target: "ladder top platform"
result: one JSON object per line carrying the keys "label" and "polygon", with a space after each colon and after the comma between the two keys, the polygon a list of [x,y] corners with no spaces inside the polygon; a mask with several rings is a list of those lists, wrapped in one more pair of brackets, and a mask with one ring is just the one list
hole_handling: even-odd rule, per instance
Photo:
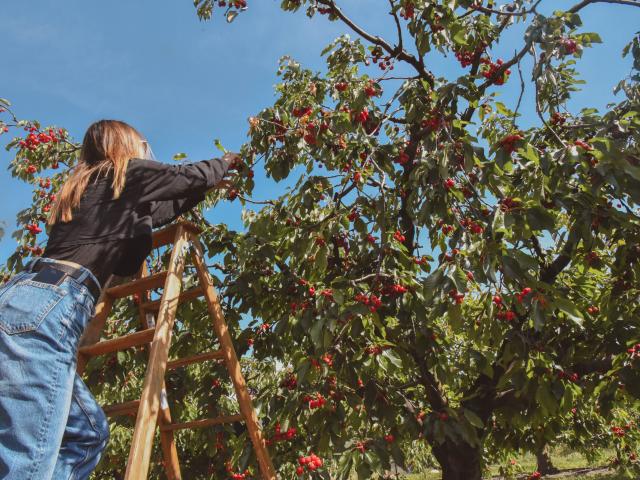
{"label": "ladder top platform", "polygon": [[175,238],[178,227],[181,226],[189,232],[195,235],[202,233],[202,229],[194,223],[181,219],[174,223],[153,232],[152,237],[152,248],[156,248],[173,243]]}

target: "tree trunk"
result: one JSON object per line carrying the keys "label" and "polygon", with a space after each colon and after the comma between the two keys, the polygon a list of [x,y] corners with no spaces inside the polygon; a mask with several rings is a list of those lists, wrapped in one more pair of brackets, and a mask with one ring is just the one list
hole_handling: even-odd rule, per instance
{"label": "tree trunk", "polygon": [[481,461],[481,450],[465,443],[457,444],[447,440],[443,445],[432,446],[432,451],[442,469],[442,480],[482,480]]}
{"label": "tree trunk", "polygon": [[557,473],[560,471],[552,463],[551,459],[549,455],[547,446],[546,444],[539,448],[536,453],[537,463],[537,471],[543,475],[547,475]]}

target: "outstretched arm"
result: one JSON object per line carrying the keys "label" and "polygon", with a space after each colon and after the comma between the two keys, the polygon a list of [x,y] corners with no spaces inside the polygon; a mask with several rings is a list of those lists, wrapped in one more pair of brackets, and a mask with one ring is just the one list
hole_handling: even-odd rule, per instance
{"label": "outstretched arm", "polygon": [[[155,198],[150,202],[153,227],[159,227],[171,222],[182,214],[187,212],[204,200],[207,192],[212,189],[225,188],[229,182],[223,178],[227,171],[235,167],[241,158],[234,154],[225,154],[222,159],[216,159],[177,166],[156,163],[143,171],[142,202],[150,198]],[[180,194],[182,198],[174,198]]]}
{"label": "outstretched arm", "polygon": [[208,190],[218,185],[222,180],[229,169],[234,167],[240,160],[239,155],[227,153],[223,157],[180,165],[170,165],[159,162],[144,160],[137,160],[143,163],[138,171],[138,181],[140,185],[140,203],[167,200],[177,200],[201,196]]}

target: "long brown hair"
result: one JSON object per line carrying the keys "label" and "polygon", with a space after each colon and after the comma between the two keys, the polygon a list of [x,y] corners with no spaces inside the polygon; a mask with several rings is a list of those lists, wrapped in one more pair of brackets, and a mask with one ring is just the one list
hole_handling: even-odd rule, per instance
{"label": "long brown hair", "polygon": [[119,197],[124,187],[127,168],[130,158],[144,158],[146,154],[144,137],[134,128],[124,122],[116,120],[101,120],[90,125],[85,134],[81,149],[78,163],[73,169],[58,195],[50,213],[48,224],[52,225],[59,221],[66,222],[71,221],[73,209],[79,205],[82,195],[86,189],[92,176],[96,174],[96,179],[113,171],[112,187],[115,199]]}

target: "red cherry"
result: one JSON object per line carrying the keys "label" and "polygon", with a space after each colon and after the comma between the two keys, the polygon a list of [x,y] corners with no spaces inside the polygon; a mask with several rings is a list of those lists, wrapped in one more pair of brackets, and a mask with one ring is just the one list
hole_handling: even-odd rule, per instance
{"label": "red cherry", "polygon": [[359,123],[364,124],[368,120],[369,114],[368,110],[369,109],[365,108],[363,110],[356,114],[356,121]]}
{"label": "red cherry", "polygon": [[589,151],[593,150],[593,147],[589,144],[581,140],[577,140],[573,143],[577,146],[580,147],[585,150]]}
{"label": "red cherry", "polygon": [[403,151],[402,151],[396,159],[394,159],[394,162],[403,165],[407,164],[410,160],[410,158],[408,154]]}
{"label": "red cherry", "polygon": [[578,46],[574,39],[566,38],[562,40],[562,45],[564,49],[567,54],[573,54],[577,52],[578,48]]}

